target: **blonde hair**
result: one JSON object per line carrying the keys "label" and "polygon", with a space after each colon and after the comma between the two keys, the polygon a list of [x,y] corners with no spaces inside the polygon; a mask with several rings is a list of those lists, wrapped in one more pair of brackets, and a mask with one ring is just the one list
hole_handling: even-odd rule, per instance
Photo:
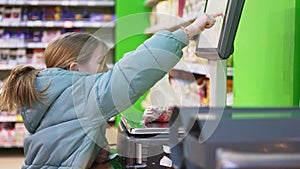
{"label": "blonde hair", "polygon": [[[87,33],[75,33],[73,32],[64,34],[55,38],[50,42],[45,50],[44,55],[46,66],[48,68],[60,68],[68,70],[72,62],[76,62],[84,64],[89,61],[93,53],[97,47],[101,48],[103,52],[98,56],[102,57],[102,61],[104,61],[106,53],[109,51],[107,45],[103,42],[95,37]],[[38,102],[44,103],[42,101],[43,98],[47,97],[46,92],[50,84],[49,84],[41,91],[37,91],[35,87],[35,82],[38,71],[33,66],[25,65],[17,65],[12,71],[4,85],[3,84],[0,100],[0,110],[4,110],[10,112],[18,110],[25,106],[29,106],[29,108],[34,108],[34,104]]]}
{"label": "blonde hair", "polygon": [[34,67],[26,65],[20,65],[12,69],[11,73],[2,88],[0,110],[5,110],[9,112],[15,111],[20,109],[22,106],[27,105],[32,108],[34,103],[34,102],[39,101],[44,97],[45,97],[45,91],[47,90],[48,86],[42,91],[39,92],[34,89],[35,78],[38,72]]}
{"label": "blonde hair", "polygon": [[47,68],[55,67],[65,69],[69,69],[70,64],[75,61],[80,64],[84,64],[90,60],[92,54],[97,47],[100,47],[103,51],[101,56],[103,61],[105,58],[105,56],[109,49],[105,43],[99,39],[87,33],[77,33],[73,32],[71,33],[67,33],[52,40],[49,44],[44,53],[45,61]]}

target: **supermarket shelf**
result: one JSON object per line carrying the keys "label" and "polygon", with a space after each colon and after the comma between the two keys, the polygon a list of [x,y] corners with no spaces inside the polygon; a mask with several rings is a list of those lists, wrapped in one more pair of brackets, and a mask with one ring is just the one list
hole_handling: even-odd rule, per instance
{"label": "supermarket shelf", "polygon": [[8,116],[0,115],[0,122],[23,122],[21,115]]}
{"label": "supermarket shelf", "polygon": [[171,23],[161,24],[150,27],[145,30],[145,34],[153,34],[160,30],[168,30],[173,31],[181,27],[181,26],[185,26],[187,25],[191,22],[195,20],[197,18],[194,16],[189,17],[180,19],[176,19],[178,20],[174,23]]}
{"label": "supermarket shelf", "polygon": [[144,4],[144,5],[148,7],[152,7],[156,5],[158,2],[162,1],[164,0],[146,0]]}
{"label": "supermarket shelf", "polygon": [[46,48],[48,44],[49,43],[37,42],[30,42],[26,43],[26,42],[21,43],[23,42],[19,43],[21,42],[15,43],[6,43],[2,42],[1,44],[0,42],[0,48],[26,48],[30,49],[41,48]]}
{"label": "supermarket shelf", "polygon": [[[0,70],[11,70],[17,65],[2,64],[0,62]],[[43,69],[47,66],[44,65],[32,65],[37,69]],[[114,64],[107,64],[108,68],[111,69],[114,67]]]}
{"label": "supermarket shelf", "polygon": [[229,76],[233,76],[233,67],[227,67],[227,75]]}
{"label": "supermarket shelf", "polygon": [[[49,43],[39,42],[18,42],[12,43],[14,42],[9,43],[1,42],[0,44],[0,48],[9,48],[7,49],[22,48],[32,49],[41,48],[46,48],[48,44]],[[110,48],[114,48],[115,44],[113,43],[107,43],[108,47]]]}
{"label": "supermarket shelf", "polygon": [[61,1],[55,0],[51,1],[47,0],[40,1],[38,0],[27,0],[29,1],[23,0],[2,0],[1,2],[0,0],[0,5],[13,5],[24,6],[28,5],[35,6],[88,6],[107,7],[113,7],[115,4],[115,2],[111,0],[101,0],[103,1],[95,0],[84,1],[74,0],[76,1],[70,0],[65,0]]}
{"label": "supermarket shelf", "polygon": [[[12,70],[16,65],[5,64],[1,64],[0,62],[0,71],[3,70]],[[43,69],[47,66],[44,65],[32,65],[37,69]],[[0,120],[1,122],[1,117]]]}
{"label": "supermarket shelf", "polygon": [[[0,71],[3,70],[11,70],[17,65],[2,64],[0,62]],[[32,65],[37,69],[43,69],[47,66],[44,65]],[[111,69],[114,67],[114,64],[107,64],[108,68]],[[1,115],[0,117],[0,123],[1,121]]]}
{"label": "supermarket shelf", "polygon": [[101,28],[99,27],[106,28],[112,28],[115,26],[114,22],[102,22],[84,21],[27,21],[9,22],[3,21],[1,22],[0,23],[0,27],[54,27],[73,28]]}
{"label": "supermarket shelf", "polygon": [[[207,65],[196,63],[192,63],[181,61],[172,69],[177,70],[184,71],[193,73],[203,75],[208,75],[209,73],[209,65]],[[227,70],[227,76],[233,76],[233,69],[232,67],[228,67]]]}

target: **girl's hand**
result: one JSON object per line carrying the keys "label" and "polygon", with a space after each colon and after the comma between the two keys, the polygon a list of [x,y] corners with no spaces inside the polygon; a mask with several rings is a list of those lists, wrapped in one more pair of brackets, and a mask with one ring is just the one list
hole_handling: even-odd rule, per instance
{"label": "girl's hand", "polygon": [[221,13],[214,14],[210,15],[202,12],[200,14],[193,23],[186,27],[185,30],[189,37],[193,37],[195,35],[199,34],[205,30],[206,29],[210,28],[215,24],[216,20],[216,18],[224,15]]}

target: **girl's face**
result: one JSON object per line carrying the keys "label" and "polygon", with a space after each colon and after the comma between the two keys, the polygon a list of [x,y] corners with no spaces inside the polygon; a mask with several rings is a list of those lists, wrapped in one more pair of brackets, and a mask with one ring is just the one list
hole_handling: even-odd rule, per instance
{"label": "girl's face", "polygon": [[108,70],[108,68],[106,64],[105,58],[102,57],[101,54],[103,52],[99,46],[92,54],[91,58],[88,62],[84,64],[79,64],[78,62],[78,71],[85,72],[87,72],[93,74],[105,72],[109,71]]}

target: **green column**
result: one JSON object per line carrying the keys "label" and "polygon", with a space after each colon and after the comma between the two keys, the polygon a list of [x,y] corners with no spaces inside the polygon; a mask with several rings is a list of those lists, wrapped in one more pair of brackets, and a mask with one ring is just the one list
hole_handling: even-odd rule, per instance
{"label": "green column", "polygon": [[117,44],[116,47],[116,61],[123,57],[124,53],[125,53],[133,50],[150,36],[144,34],[145,29],[150,26],[149,17],[149,13],[151,10],[151,8],[145,7],[144,4],[145,0],[116,0],[116,11],[115,11],[117,18],[116,22],[115,39]]}
{"label": "green column", "polygon": [[300,107],[300,100],[296,98],[300,98],[300,0],[296,0],[296,15],[295,19],[296,23],[295,30],[295,63],[294,76],[295,82],[294,80],[295,91],[295,95],[294,104],[297,105],[297,103]]}
{"label": "green column", "polygon": [[[115,0],[116,7],[116,11],[115,11],[117,19],[116,21],[115,38],[116,45],[115,52],[115,60],[116,62],[122,58],[125,53],[136,49],[140,44],[150,37],[143,33],[150,24],[149,19],[151,8],[145,7],[144,4],[145,0]],[[132,116],[137,118],[137,111],[142,113],[141,102],[145,96],[144,96],[136,102],[136,104],[123,113],[129,112],[134,115]],[[119,117],[116,117],[116,126],[119,122]]]}
{"label": "green column", "polygon": [[246,0],[241,20],[237,34],[235,43],[234,60],[234,106],[238,107],[243,106],[248,106],[252,107],[256,106],[261,107],[291,106],[299,104],[299,52],[298,48],[300,43],[299,32],[299,0],[297,0],[298,10],[296,14],[296,0]]}

